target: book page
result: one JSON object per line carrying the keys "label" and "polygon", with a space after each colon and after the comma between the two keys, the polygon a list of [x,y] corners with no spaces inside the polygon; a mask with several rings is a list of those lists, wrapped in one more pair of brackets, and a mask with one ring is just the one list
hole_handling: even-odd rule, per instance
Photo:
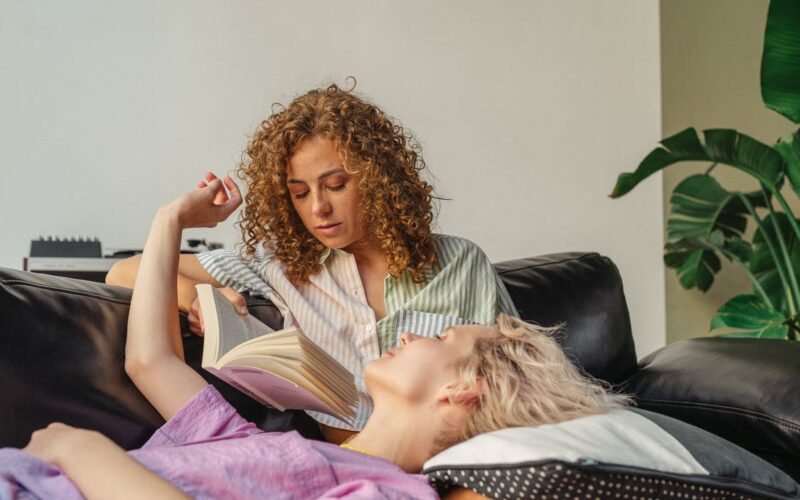
{"label": "book page", "polygon": [[321,399],[302,387],[276,374],[259,369],[242,366],[230,366],[219,369],[211,368],[209,370],[220,378],[233,385],[262,403],[276,408],[282,411],[286,409],[300,409],[317,411],[331,415],[346,421],[352,421],[352,411],[347,415],[343,415]]}
{"label": "book page", "polygon": [[197,288],[203,315],[205,334],[202,367],[259,401],[279,409],[291,408],[320,411],[348,421],[355,415],[358,397],[354,376],[333,358],[293,326],[276,332],[251,316],[241,316],[230,302],[215,287],[201,283]]}
{"label": "book page", "polygon": [[[280,374],[298,383],[297,374],[318,388],[322,394],[328,394],[343,401],[351,402],[357,400],[358,396],[353,375],[332,357],[323,351],[312,341],[292,326],[279,332],[256,338],[237,346],[219,359],[215,366],[240,365],[244,359],[267,358],[271,359],[271,363],[280,363],[286,366],[296,367],[301,366],[302,370],[294,369],[295,377]],[[273,371],[281,366],[272,365],[275,369],[265,366],[261,366],[264,370]]]}
{"label": "book page", "polygon": [[204,351],[209,348],[214,351],[212,356],[208,356],[204,353],[204,360],[210,358],[216,361],[226,353],[237,346],[257,337],[273,332],[272,329],[251,315],[240,315],[226,297],[213,286],[204,284],[197,286],[198,296],[203,313],[205,336],[209,337],[204,343]]}

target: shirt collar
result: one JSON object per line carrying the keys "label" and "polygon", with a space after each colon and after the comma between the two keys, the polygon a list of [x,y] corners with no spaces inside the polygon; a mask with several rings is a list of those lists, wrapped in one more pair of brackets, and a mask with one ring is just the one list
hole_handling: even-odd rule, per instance
{"label": "shirt collar", "polygon": [[350,253],[345,251],[345,250],[326,247],[319,255],[319,263],[323,264],[333,255],[339,256],[346,255],[351,255]]}

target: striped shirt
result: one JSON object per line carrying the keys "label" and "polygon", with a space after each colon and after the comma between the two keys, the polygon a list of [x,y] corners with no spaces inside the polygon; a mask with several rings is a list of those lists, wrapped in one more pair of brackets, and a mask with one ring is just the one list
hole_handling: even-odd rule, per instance
{"label": "striped shirt", "polygon": [[387,276],[384,281],[384,296],[386,316],[378,321],[367,301],[354,256],[344,250],[328,249],[321,254],[322,271],[309,277],[309,281],[295,287],[284,274],[285,267],[268,247],[258,248],[255,256],[244,258],[233,250],[219,250],[198,254],[199,261],[210,275],[224,286],[270,299],[284,316],[284,327],[295,326],[354,374],[359,395],[358,413],[352,425],[325,414],[309,412],[318,422],[334,427],[351,430],[361,430],[371,414],[373,406],[363,381],[363,370],[367,362],[379,358],[382,353],[397,346],[400,333],[409,332],[428,337],[434,337],[447,327],[462,324],[493,324],[498,314],[502,312],[516,316],[517,312],[504,286],[487,257],[477,245],[465,239],[443,235],[434,235],[433,244],[438,256],[438,263],[426,272],[427,282],[415,283],[407,271],[398,278]]}

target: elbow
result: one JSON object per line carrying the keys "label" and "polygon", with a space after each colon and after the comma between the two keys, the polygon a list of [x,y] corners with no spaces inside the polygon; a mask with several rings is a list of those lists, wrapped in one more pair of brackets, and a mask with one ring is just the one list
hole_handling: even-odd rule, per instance
{"label": "elbow", "polygon": [[151,355],[150,356],[126,351],[124,365],[125,372],[130,379],[136,383],[137,381],[142,379],[148,373],[152,373],[154,366],[158,364],[159,358]]}
{"label": "elbow", "polygon": [[113,264],[106,275],[105,279],[105,283],[111,285],[126,286],[124,287],[133,288],[135,281],[136,273],[138,269],[138,264],[139,256],[134,256],[119,261]]}
{"label": "elbow", "polygon": [[140,381],[156,373],[163,371],[163,367],[167,366],[176,361],[184,362],[182,358],[170,352],[158,352],[146,349],[144,350],[126,349],[124,364],[124,370],[128,377],[138,386]]}
{"label": "elbow", "polygon": [[146,363],[141,359],[137,357],[126,354],[124,365],[124,369],[129,378],[134,381],[141,378],[142,374],[146,371]]}

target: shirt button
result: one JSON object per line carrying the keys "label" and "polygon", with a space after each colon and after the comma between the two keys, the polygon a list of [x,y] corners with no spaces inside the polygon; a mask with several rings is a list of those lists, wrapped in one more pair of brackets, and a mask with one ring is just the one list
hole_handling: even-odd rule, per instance
{"label": "shirt button", "polygon": [[372,325],[367,325],[366,330],[369,331],[367,332],[372,331]]}

